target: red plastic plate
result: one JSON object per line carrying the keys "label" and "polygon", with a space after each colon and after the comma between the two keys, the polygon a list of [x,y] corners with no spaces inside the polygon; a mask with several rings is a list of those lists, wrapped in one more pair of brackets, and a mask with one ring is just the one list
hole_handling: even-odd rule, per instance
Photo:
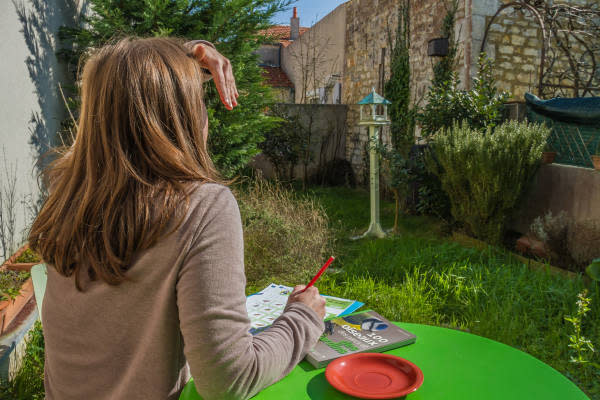
{"label": "red plastic plate", "polygon": [[357,353],[351,355],[340,357],[329,364],[325,371],[326,378],[333,387],[342,392],[356,397],[368,399],[389,399],[404,396],[417,390],[422,384],[424,379],[422,371],[413,363],[402,358],[388,354],[372,353]]}

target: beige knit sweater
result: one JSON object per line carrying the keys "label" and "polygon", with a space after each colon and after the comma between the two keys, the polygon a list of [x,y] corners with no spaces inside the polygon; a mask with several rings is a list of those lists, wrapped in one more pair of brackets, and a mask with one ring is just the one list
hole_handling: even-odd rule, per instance
{"label": "beige knit sweater", "polygon": [[128,272],[130,279],[117,286],[111,286],[101,281],[87,282],[85,292],[77,292],[72,278],[61,277],[49,264],[47,288],[43,303],[43,327],[46,347],[45,378],[46,398],[52,400],[177,399],[191,372],[198,391],[204,399],[247,399],[287,375],[317,341],[324,329],[324,323],[313,310],[301,303],[291,304],[268,330],[255,336],[249,334],[250,325],[245,306],[245,285],[242,225],[237,203],[229,188],[216,184],[196,184],[186,220],[175,233],[165,238],[153,247],[137,254]]}

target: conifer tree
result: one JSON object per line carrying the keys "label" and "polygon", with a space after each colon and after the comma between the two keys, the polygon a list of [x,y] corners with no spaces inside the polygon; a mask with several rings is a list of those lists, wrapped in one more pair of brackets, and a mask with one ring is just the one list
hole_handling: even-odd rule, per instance
{"label": "conifer tree", "polygon": [[401,157],[407,157],[410,149],[414,142],[415,114],[415,110],[410,107],[411,96],[410,89],[410,61],[409,54],[410,42],[409,19],[409,4],[407,0],[400,2],[398,13],[398,23],[394,47],[392,52],[390,74],[390,78],[385,85],[385,97],[393,103],[388,107],[391,121],[391,141],[394,150],[400,153]]}
{"label": "conifer tree", "polygon": [[191,39],[203,39],[213,42],[219,51],[231,61],[239,94],[238,106],[229,112],[221,103],[214,84],[205,84],[205,99],[209,115],[209,148],[214,162],[224,176],[231,177],[242,169],[251,158],[259,152],[257,145],[263,140],[263,132],[273,128],[277,119],[264,115],[264,111],[273,100],[270,88],[264,85],[254,52],[260,45],[259,30],[267,28],[273,15],[289,6],[290,0],[88,0],[90,15],[82,15],[81,27],[61,27],[59,34],[63,47],[58,53],[72,65],[77,65],[81,55],[91,48],[98,48],[112,39],[128,35],[143,36],[172,36]]}
{"label": "conifer tree", "polygon": [[388,107],[391,124],[391,149],[384,147],[380,151],[385,161],[384,165],[389,171],[389,185],[394,194],[395,202],[395,214],[393,231],[397,234],[400,209],[405,207],[405,201],[409,188],[410,174],[408,157],[411,148],[415,141],[414,137],[415,119],[416,111],[410,104],[411,99],[410,88],[410,65],[409,50],[410,46],[409,1],[403,0],[399,6],[397,31],[391,59],[390,78],[385,85],[385,97],[392,102]]}

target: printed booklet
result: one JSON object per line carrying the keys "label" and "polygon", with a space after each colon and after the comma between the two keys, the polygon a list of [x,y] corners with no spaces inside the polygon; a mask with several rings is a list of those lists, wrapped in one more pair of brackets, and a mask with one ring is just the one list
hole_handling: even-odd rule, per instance
{"label": "printed booklet", "polygon": [[[288,298],[293,289],[292,287],[285,286],[272,283],[260,292],[251,295],[247,297],[246,304],[248,314],[251,321],[251,333],[255,334],[265,329],[273,323],[282,313]],[[365,304],[361,302],[323,295],[326,301],[326,314],[325,319],[342,315],[349,315]]]}
{"label": "printed booklet", "polygon": [[306,356],[306,360],[316,368],[322,368],[335,359],[345,355],[362,352],[382,352],[413,343],[417,340],[415,335],[391,323],[373,310],[368,310],[334,318],[325,322],[325,331],[315,346]]}

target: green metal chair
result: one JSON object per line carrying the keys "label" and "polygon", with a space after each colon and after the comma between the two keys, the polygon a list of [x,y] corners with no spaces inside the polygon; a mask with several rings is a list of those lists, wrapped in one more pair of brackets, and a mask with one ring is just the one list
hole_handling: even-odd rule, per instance
{"label": "green metal chair", "polygon": [[44,294],[46,289],[47,277],[47,269],[45,264],[36,264],[31,269],[31,275],[34,288],[34,292],[38,310],[39,320],[42,321],[42,306]]}

